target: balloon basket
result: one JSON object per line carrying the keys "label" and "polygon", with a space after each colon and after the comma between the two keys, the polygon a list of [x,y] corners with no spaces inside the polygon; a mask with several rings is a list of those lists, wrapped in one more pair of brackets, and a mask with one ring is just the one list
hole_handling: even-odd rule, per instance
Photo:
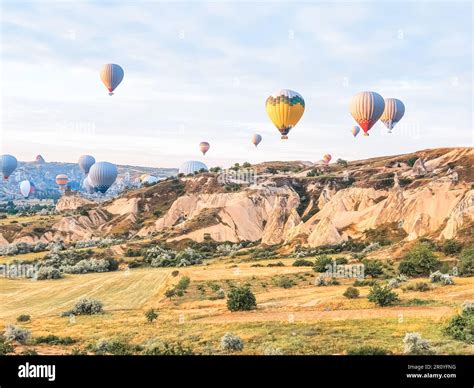
{"label": "balloon basket", "polygon": [[281,138],[283,140],[288,140],[288,136],[284,135],[282,135]]}

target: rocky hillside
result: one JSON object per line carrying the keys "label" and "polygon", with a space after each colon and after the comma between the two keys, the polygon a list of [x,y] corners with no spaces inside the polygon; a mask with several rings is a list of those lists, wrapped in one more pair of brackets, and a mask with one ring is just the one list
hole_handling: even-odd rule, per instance
{"label": "rocky hillside", "polygon": [[251,167],[256,174],[252,183],[217,173],[204,173],[194,176],[167,180],[150,187],[126,192],[118,198],[99,204],[76,197],[65,196],[59,201],[57,209],[64,214],[45,233],[33,236],[18,235],[14,233],[0,234],[0,241],[48,241],[59,238],[69,241],[82,240],[98,236],[117,235],[129,237],[149,237],[170,241],[189,239],[200,241],[209,238],[219,241],[261,240],[263,244],[299,244],[311,247],[342,242],[349,239],[363,239],[378,232],[401,241],[409,241],[425,236],[437,239],[461,238],[470,231],[474,223],[474,148],[452,148],[420,151],[412,154],[376,158],[346,163],[342,161],[325,166],[301,162],[269,162]]}

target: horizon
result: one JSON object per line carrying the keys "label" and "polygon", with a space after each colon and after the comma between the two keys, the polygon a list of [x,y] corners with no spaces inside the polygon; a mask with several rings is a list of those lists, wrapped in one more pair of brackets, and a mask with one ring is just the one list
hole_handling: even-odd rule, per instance
{"label": "horizon", "polygon": [[[361,160],[379,156],[403,154],[429,148],[472,147],[474,143],[472,124],[472,27],[470,19],[473,4],[455,3],[403,4],[403,12],[393,3],[308,4],[262,3],[231,4],[197,3],[116,4],[113,18],[106,18],[107,7],[96,2],[74,4],[20,3],[2,3],[2,124],[0,152],[12,154],[20,160],[28,160],[40,153],[44,158],[74,163],[82,153],[118,164],[174,169],[187,160],[199,160],[209,166],[227,166],[233,163],[300,160],[316,162],[326,153],[331,153],[334,159]],[[385,97],[400,98],[406,105],[405,116],[390,135],[379,121],[370,132],[370,136],[353,138],[349,130],[356,124],[348,110],[350,97],[361,90],[373,90]],[[279,88],[290,88],[302,94],[306,103],[305,113],[284,143],[268,118],[264,106],[267,97]],[[107,62],[119,63],[125,69],[125,77],[111,98],[99,78],[100,65]],[[211,147],[206,157],[199,154],[199,141],[210,141]],[[249,142],[252,133],[260,133],[264,139],[257,149]],[[388,20],[376,18],[382,11],[393,16]]]}

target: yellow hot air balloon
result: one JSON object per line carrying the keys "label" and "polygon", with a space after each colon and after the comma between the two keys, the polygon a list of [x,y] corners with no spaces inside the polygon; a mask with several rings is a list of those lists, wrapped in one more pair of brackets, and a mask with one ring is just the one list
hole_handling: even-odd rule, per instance
{"label": "yellow hot air balloon", "polygon": [[266,101],[266,110],[270,119],[277,128],[281,134],[281,139],[288,139],[288,133],[298,122],[301,118],[305,109],[305,103],[303,97],[297,92],[287,89],[282,89],[269,96]]}

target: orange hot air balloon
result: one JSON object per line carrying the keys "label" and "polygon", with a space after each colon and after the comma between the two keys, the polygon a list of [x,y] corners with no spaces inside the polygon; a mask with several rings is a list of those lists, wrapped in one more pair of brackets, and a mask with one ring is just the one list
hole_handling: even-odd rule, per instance
{"label": "orange hot air balloon", "polygon": [[203,154],[204,155],[206,154],[210,147],[210,144],[207,142],[201,142],[199,145],[200,150]]}
{"label": "orange hot air balloon", "polygon": [[350,113],[363,130],[365,136],[368,136],[368,132],[376,122],[377,122],[384,112],[385,104],[383,97],[377,93],[369,91],[364,91],[353,96],[350,103]]}
{"label": "orange hot air balloon", "polygon": [[67,175],[63,174],[60,174],[56,176],[56,184],[62,189],[66,186],[69,180],[68,179]]}
{"label": "orange hot air balloon", "polygon": [[323,157],[323,160],[325,164],[328,164],[332,158],[333,157],[329,154],[325,154]]}

